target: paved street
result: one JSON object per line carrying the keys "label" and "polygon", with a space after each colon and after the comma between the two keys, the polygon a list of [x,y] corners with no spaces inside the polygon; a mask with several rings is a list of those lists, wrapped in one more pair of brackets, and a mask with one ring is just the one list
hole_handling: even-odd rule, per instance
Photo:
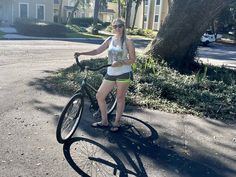
{"label": "paved street", "polygon": [[218,43],[213,43],[208,46],[210,47],[199,47],[198,54],[199,59],[205,63],[212,64],[220,66],[223,65],[230,68],[235,69],[236,69],[236,46],[234,45],[226,45]]}
{"label": "paved street", "polygon": [[[170,177],[236,177],[236,171],[236,126],[235,122],[228,123],[206,118],[200,118],[188,115],[171,114],[158,111],[146,110],[127,109],[125,113],[130,116],[122,116],[131,123],[121,128],[121,133],[113,134],[106,130],[94,129],[89,126],[94,120],[88,110],[85,110],[81,124],[76,132],[74,141],[71,147],[65,146],[63,151],[63,145],[57,143],[55,136],[56,127],[58,120],[58,116],[69,98],[54,91],[47,80],[55,71],[69,67],[74,63],[73,53],[78,50],[96,49],[97,45],[92,42],[80,41],[40,40],[0,40],[0,134],[1,147],[0,152],[0,176],[7,177],[40,177],[44,176],[59,177],[75,177],[80,176],[81,170],[90,169],[96,161],[101,163],[108,159],[109,163],[103,167],[112,175],[116,171],[111,166],[115,164],[116,160],[120,162],[117,166],[119,171],[124,165],[129,176]],[[82,161],[82,156],[78,153],[81,147],[89,147],[85,150],[91,157],[93,153],[100,154],[99,158]],[[143,45],[141,41],[134,43],[138,49],[142,49]],[[90,141],[83,141],[81,146],[81,139],[75,139],[82,136]],[[92,171],[98,174],[103,168]],[[107,55],[104,53],[93,58]],[[69,151],[72,159],[67,156]],[[233,54],[230,61],[234,61]]]}

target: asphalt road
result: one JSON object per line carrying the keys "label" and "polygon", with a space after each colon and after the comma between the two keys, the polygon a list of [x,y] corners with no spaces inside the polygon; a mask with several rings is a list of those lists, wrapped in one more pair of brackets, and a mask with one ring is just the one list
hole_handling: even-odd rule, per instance
{"label": "asphalt road", "polygon": [[199,47],[198,52],[198,58],[205,63],[210,64],[221,66],[223,65],[232,69],[236,69],[236,46],[234,45],[226,45],[218,43],[213,43],[206,47]]}
{"label": "asphalt road", "polygon": [[[1,144],[0,153],[0,176],[7,177],[39,177],[43,176],[62,177],[69,176],[71,177],[78,176],[77,172],[70,167],[63,153],[63,146],[57,143],[55,136],[55,132],[59,114],[69,98],[53,91],[49,83],[45,83],[45,79],[50,76],[56,71],[71,66],[74,62],[73,53],[78,50],[86,50],[96,48],[94,44],[85,42],[48,40],[0,40],[0,140]],[[175,177],[192,176],[197,177],[201,176],[212,177],[228,176],[233,177],[236,173],[235,139],[236,135],[234,124],[228,125],[219,121],[204,119],[188,116],[170,114],[147,110],[146,112],[137,111],[131,114],[135,117],[145,122],[136,121],[137,129],[147,124],[152,133],[145,134],[146,138],[141,138],[134,133],[129,131],[116,135],[112,135],[106,131],[97,130],[90,128],[91,116],[86,110],[84,117],[86,117],[82,123],[82,128],[76,132],[76,137],[82,136],[98,142],[107,148],[102,151],[106,151],[108,149],[121,159],[125,166],[133,172],[133,176],[160,176]],[[80,161],[81,157],[73,156],[74,161]],[[143,45],[135,43],[137,48],[142,49]],[[107,153],[102,152],[101,157],[107,157]],[[93,58],[101,56],[106,56],[106,51],[104,53]],[[77,148],[73,147],[71,151]],[[78,139],[74,140],[79,143]],[[65,146],[65,150],[69,150]]]}

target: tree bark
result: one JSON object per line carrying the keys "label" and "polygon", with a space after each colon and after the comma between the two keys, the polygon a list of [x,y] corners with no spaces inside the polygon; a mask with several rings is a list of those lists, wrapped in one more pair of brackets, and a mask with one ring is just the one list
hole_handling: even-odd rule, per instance
{"label": "tree bark", "polygon": [[169,13],[159,31],[156,37],[152,42],[150,47],[147,53],[152,55],[156,59],[160,58],[165,60],[169,65],[181,71],[194,69],[195,68],[190,68],[194,63],[194,59],[197,49],[200,38],[209,26],[210,22],[215,18],[217,14],[229,4],[233,0],[177,0],[173,0]]}
{"label": "tree bark", "polygon": [[63,0],[60,0],[59,9],[58,19],[58,23],[62,23],[62,12]]}
{"label": "tree bark", "polygon": [[98,34],[97,24],[98,22],[99,8],[100,0],[95,0],[94,13],[93,19],[94,19],[93,23],[93,27],[92,32],[94,34]]}
{"label": "tree bark", "polygon": [[126,27],[129,28],[130,26],[130,20],[131,12],[132,4],[132,0],[127,0],[126,3],[126,16],[125,14]]}
{"label": "tree bark", "polygon": [[118,0],[118,18],[122,17],[121,16],[121,4],[120,0]]}
{"label": "tree bark", "polygon": [[141,4],[141,2],[144,0],[136,0],[135,11],[133,22],[132,27],[132,29],[133,31],[134,27],[136,19],[138,8]]}

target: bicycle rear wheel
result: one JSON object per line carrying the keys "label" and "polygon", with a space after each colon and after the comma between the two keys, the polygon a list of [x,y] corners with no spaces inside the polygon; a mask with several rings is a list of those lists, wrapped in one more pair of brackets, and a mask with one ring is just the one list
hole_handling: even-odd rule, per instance
{"label": "bicycle rear wheel", "polygon": [[83,97],[81,93],[79,93],[72,96],[72,97],[64,108],[60,116],[58,124],[56,133],[57,141],[60,143],[65,143],[68,139],[72,138],[71,137],[74,133],[79,123],[82,116],[84,101]]}

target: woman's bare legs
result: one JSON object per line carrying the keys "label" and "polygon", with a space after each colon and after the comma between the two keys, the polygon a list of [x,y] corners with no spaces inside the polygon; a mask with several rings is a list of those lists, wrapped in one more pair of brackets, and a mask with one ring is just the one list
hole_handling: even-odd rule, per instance
{"label": "woman's bare legs", "polygon": [[[125,106],[125,99],[126,93],[128,89],[129,85],[129,83],[125,82],[118,82],[116,83],[117,87],[117,103],[116,116],[115,121],[113,125],[116,126],[120,126],[120,120],[124,110]],[[114,128],[112,130],[114,131],[118,130]]]}
{"label": "woman's bare legs", "polygon": [[113,88],[114,87],[116,83],[115,82],[111,82],[109,81],[103,80],[102,84],[100,86],[96,95],[96,96],[98,103],[101,114],[102,121],[101,119],[102,126],[103,125],[108,125],[107,111],[107,107],[105,99],[106,97]]}

